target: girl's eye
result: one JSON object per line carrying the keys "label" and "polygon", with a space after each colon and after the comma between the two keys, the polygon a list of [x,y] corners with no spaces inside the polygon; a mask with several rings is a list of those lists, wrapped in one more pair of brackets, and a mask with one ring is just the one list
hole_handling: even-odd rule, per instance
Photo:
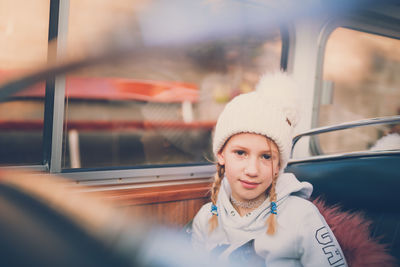
{"label": "girl's eye", "polygon": [[235,153],[240,156],[241,156],[245,155],[245,151],[241,150],[236,150]]}
{"label": "girl's eye", "polygon": [[264,159],[269,160],[271,157],[271,155],[267,154],[263,154],[262,157]]}

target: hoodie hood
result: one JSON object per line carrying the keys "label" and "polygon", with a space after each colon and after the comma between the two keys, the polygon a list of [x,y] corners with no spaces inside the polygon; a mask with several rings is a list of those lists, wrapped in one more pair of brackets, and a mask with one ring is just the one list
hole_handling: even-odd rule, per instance
{"label": "hoodie hood", "polygon": [[[231,243],[238,242],[242,242],[249,239],[249,233],[254,238],[262,232],[265,232],[265,226],[266,220],[270,213],[270,202],[269,197],[256,209],[242,217],[239,214],[230,202],[231,190],[229,183],[224,177],[218,197],[217,205],[218,207],[220,224],[225,226],[225,231],[229,240]],[[313,189],[311,184],[307,182],[301,182],[291,173],[281,173],[278,178],[276,186],[277,200],[277,209],[279,215],[279,207],[283,200],[290,195],[294,195],[303,198],[308,199],[311,195]]]}
{"label": "hoodie hood", "polygon": [[278,178],[276,186],[277,200],[277,202],[290,195],[295,195],[302,198],[307,199],[311,196],[313,190],[313,186],[310,183],[306,182],[301,182],[296,178],[294,174],[290,173],[282,173]]}

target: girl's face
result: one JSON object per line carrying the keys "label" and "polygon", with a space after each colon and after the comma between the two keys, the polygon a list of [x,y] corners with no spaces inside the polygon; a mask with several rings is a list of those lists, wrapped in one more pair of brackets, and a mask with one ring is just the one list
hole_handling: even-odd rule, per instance
{"label": "girl's face", "polygon": [[225,165],[225,173],[232,190],[232,195],[236,200],[243,201],[255,200],[264,197],[265,192],[272,183],[273,176],[279,172],[279,151],[275,143],[271,141],[264,136],[258,134],[248,133],[240,133],[231,137],[225,145],[222,151],[221,150],[217,156],[219,165]]}

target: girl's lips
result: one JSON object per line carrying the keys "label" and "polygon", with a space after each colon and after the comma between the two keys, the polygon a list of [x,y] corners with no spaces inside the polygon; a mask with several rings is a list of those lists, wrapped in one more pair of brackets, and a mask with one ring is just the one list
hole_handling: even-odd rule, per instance
{"label": "girl's lips", "polygon": [[256,188],[259,184],[260,183],[254,183],[242,180],[239,180],[242,186],[247,189],[252,189]]}

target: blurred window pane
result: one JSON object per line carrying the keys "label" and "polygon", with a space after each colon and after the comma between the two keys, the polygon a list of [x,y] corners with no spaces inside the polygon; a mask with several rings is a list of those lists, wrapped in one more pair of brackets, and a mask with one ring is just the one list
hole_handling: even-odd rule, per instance
{"label": "blurred window pane", "polygon": [[[34,67],[46,63],[47,59],[49,12],[49,1],[45,0],[30,1],[16,0],[4,0],[0,2],[0,83],[4,83],[16,76],[18,76]],[[43,156],[42,149],[42,135],[44,112],[44,82],[33,86],[15,96],[10,96],[9,101],[0,103],[0,166],[11,165],[41,164]]]}
{"label": "blurred window pane", "polygon": [[[324,100],[320,105],[318,126],[323,126],[337,124],[343,122],[375,117],[400,115],[400,78],[398,74],[400,69],[400,40],[344,28],[337,28],[331,35],[326,45],[323,79],[323,90]],[[393,131],[396,127],[388,125],[387,126],[365,127],[321,135],[319,142],[321,150],[324,154],[335,153],[345,151],[353,151],[369,149],[379,138]]]}
{"label": "blurred window pane", "polygon": [[[76,1],[71,1],[70,10],[68,44],[70,56],[83,56],[90,51],[78,48],[83,47],[98,48],[100,44],[133,40],[132,44],[137,48],[133,56],[122,62],[85,69],[67,76],[66,86],[67,104],[62,167],[67,168],[81,168],[122,166],[139,166],[163,164],[203,163],[213,159],[211,151],[211,139],[212,129],[220,112],[228,101],[239,93],[251,91],[260,75],[267,71],[280,69],[281,39],[278,27],[268,23],[265,10],[258,6],[235,1],[127,1]],[[113,37],[103,38],[108,32],[113,32]],[[128,30],[122,26],[129,24]]]}

